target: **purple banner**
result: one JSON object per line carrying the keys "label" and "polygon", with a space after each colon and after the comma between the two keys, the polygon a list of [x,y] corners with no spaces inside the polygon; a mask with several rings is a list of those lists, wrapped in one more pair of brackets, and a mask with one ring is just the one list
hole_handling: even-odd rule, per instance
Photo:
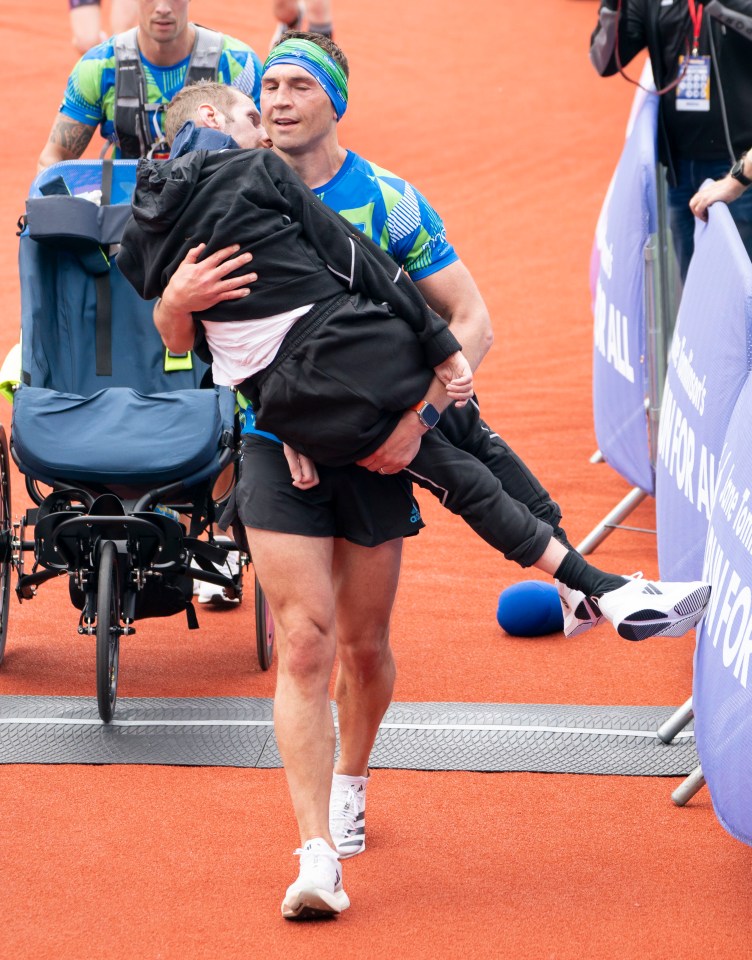
{"label": "purple banner", "polygon": [[718,818],[725,828],[739,840],[752,845],[752,677],[749,669],[752,652],[752,451],[749,428],[752,421],[752,378],[748,378],[735,406],[720,455],[720,467],[708,531],[703,576],[711,582],[713,590],[709,607],[698,630],[694,677],[693,702],[696,740],[702,768]]}
{"label": "purple banner", "polygon": [[734,406],[749,373],[752,354],[752,267],[726,205],[711,206],[708,225],[698,222],[695,239],[695,249],[686,281],[671,345],[661,410],[656,485],[659,571],[663,580],[694,580],[701,576],[707,529],[717,490],[723,440]]}
{"label": "purple banner", "polygon": [[646,402],[648,390],[645,319],[645,268],[644,249],[649,237],[657,231],[656,198],[656,153],[657,95],[646,95],[633,117],[633,123],[603,206],[597,228],[591,274],[594,304],[593,400],[595,429],[599,447],[607,462],[632,484],[652,494],[654,490],[654,476],[651,461]]}

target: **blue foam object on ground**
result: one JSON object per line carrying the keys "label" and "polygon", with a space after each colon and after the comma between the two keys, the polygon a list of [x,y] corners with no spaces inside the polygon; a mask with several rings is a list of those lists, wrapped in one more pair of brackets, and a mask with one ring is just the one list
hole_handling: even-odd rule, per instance
{"label": "blue foam object on ground", "polygon": [[497,621],[504,630],[511,635],[523,637],[536,637],[563,631],[563,615],[557,589],[553,583],[541,581],[525,581],[511,585],[500,593],[497,611]]}

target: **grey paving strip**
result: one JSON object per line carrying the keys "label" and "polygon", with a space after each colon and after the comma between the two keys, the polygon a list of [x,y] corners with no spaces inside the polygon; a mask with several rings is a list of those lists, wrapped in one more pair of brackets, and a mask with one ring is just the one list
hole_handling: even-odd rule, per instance
{"label": "grey paving strip", "polygon": [[[698,763],[692,728],[681,732],[671,745],[662,744],[655,731],[674,711],[674,707],[654,707],[447,703],[395,703],[390,707],[379,732],[371,764],[375,768],[459,771],[513,771],[654,776],[685,776]],[[94,698],[0,696],[0,763],[61,764],[145,764],[274,768],[281,766],[273,731],[271,699],[246,698],[136,698],[119,700],[113,724],[100,723]]]}

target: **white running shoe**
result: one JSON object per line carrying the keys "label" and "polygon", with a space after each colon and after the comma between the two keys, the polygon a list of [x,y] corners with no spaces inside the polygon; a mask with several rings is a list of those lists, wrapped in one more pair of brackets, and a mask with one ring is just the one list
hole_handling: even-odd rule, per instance
{"label": "white running shoe", "polygon": [[[588,597],[582,592],[569,587],[555,579],[564,619],[563,631],[566,637],[575,637],[606,621],[606,617],[601,612],[598,599],[594,597]],[[639,579],[643,577],[642,570],[630,575],[628,579]]]}
{"label": "white running shoe", "polygon": [[364,851],[366,845],[365,836],[365,814],[366,792],[369,777],[353,777],[335,774],[333,776],[329,810],[330,831],[337,851],[341,859],[349,858]]}
{"label": "white running shoe", "polygon": [[702,617],[710,598],[711,585],[703,581],[685,582],[671,582],[640,580],[631,580],[622,586],[601,596],[598,600],[601,612],[613,625],[619,635],[628,640],[640,640],[653,636],[681,636],[694,627]]}
{"label": "white running shoe", "polygon": [[570,588],[559,580],[555,581],[558,592],[564,619],[564,625],[563,630],[566,637],[574,637],[602,623],[605,619],[600,610],[597,599],[586,596],[583,592]]}
{"label": "white running shoe", "polygon": [[315,838],[306,842],[302,849],[295,850],[295,855],[300,855],[300,870],[298,878],[288,889],[281,906],[281,911],[284,918],[294,920],[318,919],[336,916],[349,907],[350,901],[342,886],[342,874],[337,854],[323,838]]}
{"label": "white running shoe", "polygon": [[[211,603],[218,606],[234,606],[240,603],[239,598],[228,596],[224,587],[201,580],[194,580],[194,593],[197,594],[198,604],[204,604]],[[239,550],[229,550],[225,564],[213,564],[217,572],[229,577],[235,576],[239,570]],[[234,542],[227,537],[217,536],[214,541],[221,546]]]}

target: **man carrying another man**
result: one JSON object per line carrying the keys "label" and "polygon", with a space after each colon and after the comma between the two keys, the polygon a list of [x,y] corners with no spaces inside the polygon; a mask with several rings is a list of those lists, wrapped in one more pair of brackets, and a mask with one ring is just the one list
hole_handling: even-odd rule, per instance
{"label": "man carrying another man", "polygon": [[[278,443],[252,432],[245,440],[240,515],[249,530],[254,561],[278,626],[280,659],[274,723],[303,843],[300,877],[289,889],[282,908],[288,918],[339,912],[348,905],[332,843],[343,857],[364,849],[364,800],[369,754],[381,719],[390,701],[394,671],[388,640],[388,619],[398,574],[399,545],[387,540],[380,555],[355,551],[335,539],[334,524],[312,525],[318,509],[313,464],[286,451],[295,483],[293,487]],[[335,126],[346,105],[346,81],[318,52],[324,43],[294,36],[270,55],[262,86],[264,121],[277,151],[327,203],[340,194],[347,209],[363,208],[363,191],[371,191],[374,214],[369,224],[388,251],[411,267],[425,296],[449,322],[474,367],[490,345],[488,315],[472,280],[444,239],[440,219],[410,185],[338,146]],[[227,276],[250,261],[248,253],[226,260],[226,250],[199,261],[201,250],[193,250],[178,269],[155,312],[156,324],[167,340],[176,329],[192,328],[192,313],[247,294],[253,275]],[[516,457],[479,421],[476,406],[469,417],[454,408],[440,422],[460,438],[456,446],[470,445],[524,494],[524,503],[550,518],[548,529],[560,542],[552,549],[567,556],[563,578],[588,565],[565,545],[558,509]],[[363,461],[372,472],[394,473],[412,461],[428,426],[414,411],[406,411],[388,441]],[[342,661],[336,687],[342,746],[328,811],[334,738],[327,688],[336,647]],[[578,632],[600,621],[598,606],[581,593],[569,625]],[[352,633],[352,626],[373,603],[382,627],[365,643]],[[220,110],[202,119],[236,138],[236,120]],[[441,411],[449,404],[442,385],[436,382],[427,388],[425,402]],[[382,489],[377,486],[371,510],[381,507]],[[368,578],[368,588],[359,595],[352,587]],[[327,509],[331,515],[340,506],[330,494]],[[340,62],[341,51],[331,45],[329,58]],[[362,470],[356,483],[367,483]]]}

